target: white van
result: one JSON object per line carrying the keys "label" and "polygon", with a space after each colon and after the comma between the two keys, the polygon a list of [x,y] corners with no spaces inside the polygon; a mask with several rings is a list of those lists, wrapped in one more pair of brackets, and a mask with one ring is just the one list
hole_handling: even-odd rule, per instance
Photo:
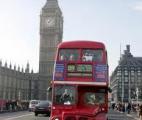
{"label": "white van", "polygon": [[29,111],[34,111],[35,107],[39,102],[39,100],[30,100],[29,105]]}

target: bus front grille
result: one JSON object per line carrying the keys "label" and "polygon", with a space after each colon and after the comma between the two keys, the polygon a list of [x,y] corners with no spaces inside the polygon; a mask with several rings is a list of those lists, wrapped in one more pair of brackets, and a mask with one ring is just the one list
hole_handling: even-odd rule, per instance
{"label": "bus front grille", "polygon": [[86,117],[81,117],[77,116],[79,117],[72,116],[69,116],[65,117],[65,120],[88,120],[88,118]]}
{"label": "bus front grille", "polygon": [[88,118],[84,117],[79,117],[79,120],[88,120]]}
{"label": "bus front grille", "polygon": [[72,116],[69,116],[64,119],[66,120],[76,120],[76,117]]}

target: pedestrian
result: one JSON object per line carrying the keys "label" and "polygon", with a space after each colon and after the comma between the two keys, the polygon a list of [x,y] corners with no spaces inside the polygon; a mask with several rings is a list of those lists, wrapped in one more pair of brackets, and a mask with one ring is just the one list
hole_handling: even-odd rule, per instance
{"label": "pedestrian", "polygon": [[142,105],[141,103],[139,110],[139,114],[140,120],[142,120]]}
{"label": "pedestrian", "polygon": [[131,104],[129,102],[127,108],[128,114],[130,114],[131,108]]}
{"label": "pedestrian", "polygon": [[122,104],[122,112],[125,112],[125,104]]}
{"label": "pedestrian", "polygon": [[115,107],[115,103],[112,104],[112,108],[114,111]]}

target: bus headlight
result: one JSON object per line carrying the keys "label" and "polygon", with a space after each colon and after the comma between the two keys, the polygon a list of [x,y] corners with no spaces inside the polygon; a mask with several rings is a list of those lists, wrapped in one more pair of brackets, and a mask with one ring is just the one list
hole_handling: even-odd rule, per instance
{"label": "bus headlight", "polygon": [[102,108],[102,111],[105,111],[105,108]]}

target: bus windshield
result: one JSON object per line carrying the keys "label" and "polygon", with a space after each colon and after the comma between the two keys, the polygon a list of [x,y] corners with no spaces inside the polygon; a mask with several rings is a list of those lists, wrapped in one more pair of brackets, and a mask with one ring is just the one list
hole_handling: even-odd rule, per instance
{"label": "bus windshield", "polygon": [[98,93],[90,92],[86,92],[84,96],[85,104],[90,105],[102,104],[105,103],[105,93],[100,93],[96,92]]}
{"label": "bus windshield", "polygon": [[59,104],[70,105],[75,104],[75,100],[76,96],[75,91],[75,86],[71,86],[67,85],[69,86],[65,85],[67,86],[63,85],[57,85],[56,87],[55,85],[54,94],[54,102],[55,104]]}

